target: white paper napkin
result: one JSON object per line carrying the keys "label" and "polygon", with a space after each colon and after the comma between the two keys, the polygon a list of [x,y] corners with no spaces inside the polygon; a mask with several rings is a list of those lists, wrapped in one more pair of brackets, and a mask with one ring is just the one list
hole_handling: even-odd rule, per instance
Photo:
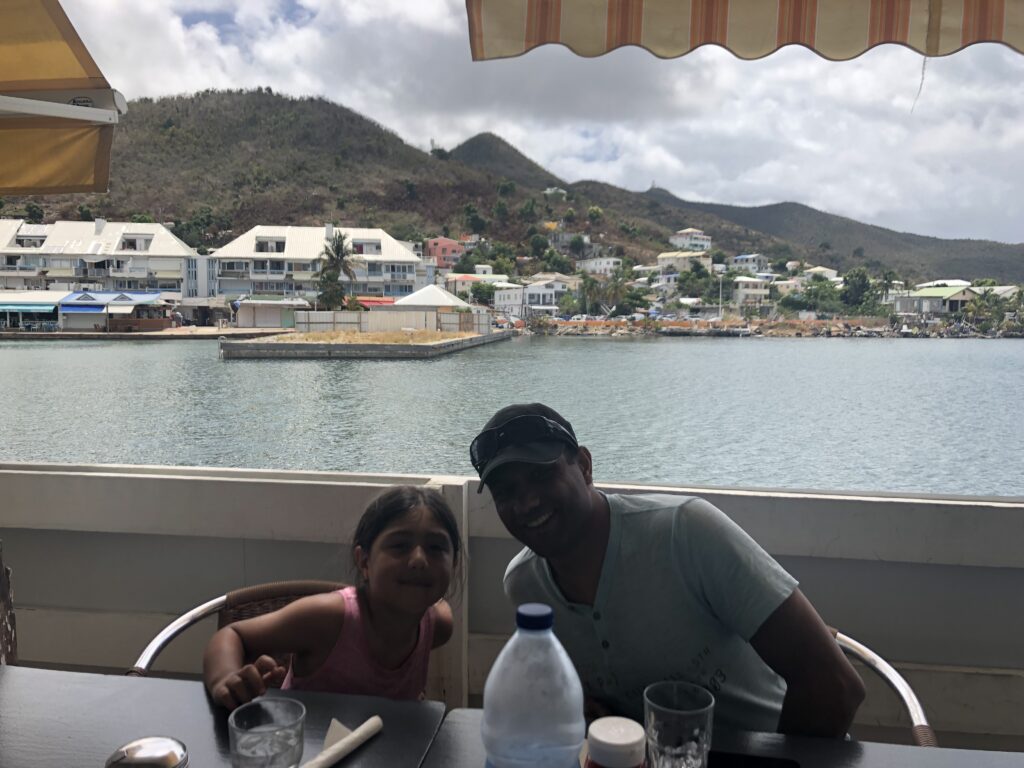
{"label": "white paper napkin", "polygon": [[337,720],[332,720],[325,739],[324,749],[316,756],[304,764],[302,768],[328,768],[349,754],[380,731],[383,726],[382,719],[375,714],[352,732]]}

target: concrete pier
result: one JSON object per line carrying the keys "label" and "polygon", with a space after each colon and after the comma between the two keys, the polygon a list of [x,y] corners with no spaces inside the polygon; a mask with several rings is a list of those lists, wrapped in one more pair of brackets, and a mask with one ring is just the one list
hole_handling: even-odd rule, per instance
{"label": "concrete pier", "polygon": [[500,331],[490,334],[423,344],[357,344],[257,341],[222,341],[219,346],[224,360],[239,359],[426,359],[512,338],[512,331]]}

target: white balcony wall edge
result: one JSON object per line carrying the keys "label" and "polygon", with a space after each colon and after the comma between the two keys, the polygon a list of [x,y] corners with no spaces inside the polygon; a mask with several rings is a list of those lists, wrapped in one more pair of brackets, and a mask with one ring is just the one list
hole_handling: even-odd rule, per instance
{"label": "white balcony wall edge", "polygon": [[[387,485],[403,483],[436,485],[455,510],[468,546],[469,567],[456,608],[456,635],[432,660],[431,692],[455,706],[480,693],[489,665],[512,625],[500,581],[505,564],[518,547],[503,528],[486,493],[477,495],[475,479],[457,476],[391,475],[172,467],[37,464],[0,464],[0,531],[6,562],[13,568],[21,660],[28,663],[119,669],[128,667],[151,636],[177,614],[210,597],[247,584],[286,578],[351,578],[347,545],[363,507]],[[713,501],[792,571],[827,621],[882,653],[909,677],[938,728],[967,733],[1022,735],[1024,703],[1024,613],[1020,609],[1024,585],[1024,500],[920,497],[808,492],[603,485],[609,491],[695,493]],[[157,662],[161,670],[195,673],[210,628],[202,625],[180,637]],[[897,726],[901,719],[893,698],[866,676],[871,692],[858,721]]]}

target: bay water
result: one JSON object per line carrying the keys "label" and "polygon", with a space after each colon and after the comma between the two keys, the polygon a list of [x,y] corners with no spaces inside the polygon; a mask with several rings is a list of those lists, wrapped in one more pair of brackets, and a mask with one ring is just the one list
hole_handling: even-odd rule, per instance
{"label": "bay water", "polygon": [[596,480],[657,484],[1024,497],[1024,340],[581,338],[522,337],[431,360],[222,361],[215,341],[108,342],[104,341],[0,342],[0,389],[5,407],[0,423],[0,461],[159,464],[417,474],[473,474],[468,455],[469,441],[497,408],[513,402],[543,401],[564,414],[593,454]]}

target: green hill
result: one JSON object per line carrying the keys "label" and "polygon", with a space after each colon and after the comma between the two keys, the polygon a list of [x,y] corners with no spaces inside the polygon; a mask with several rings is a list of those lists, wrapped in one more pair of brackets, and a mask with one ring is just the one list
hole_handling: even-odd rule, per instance
{"label": "green hill", "polygon": [[503,139],[491,133],[482,133],[469,139],[451,151],[450,156],[467,166],[474,167],[492,174],[497,177],[510,179],[523,187],[542,190],[552,186],[565,187],[566,183],[532,161]]}
{"label": "green hill", "polygon": [[686,202],[664,193],[657,196],[663,203],[690,212],[701,212],[790,243],[823,264],[845,270],[857,266],[877,267],[880,263],[909,273],[939,277],[992,277],[999,281],[1020,282],[1024,277],[1024,244],[1011,245],[983,240],[947,240],[906,233],[902,233],[816,210],[804,205],[790,202],[750,208],[723,205]]}
{"label": "green hill", "polygon": [[[488,238],[510,242],[518,254],[526,254],[532,234],[544,230],[543,222],[576,213],[576,229],[588,230],[594,239],[642,262],[669,248],[670,233],[690,225],[704,230],[725,253],[763,251],[776,257],[791,256],[846,269],[861,264],[878,271],[883,265],[917,277],[993,277],[1000,281],[1024,282],[1024,247],[981,241],[953,241],[898,233],[791,203],[750,208],[683,201],[661,188],[638,193],[591,180],[566,184],[493,133],[477,135],[450,151],[425,152],[408,145],[391,131],[344,107],[320,98],[290,98],[261,89],[251,91],[206,91],[192,95],[133,101],[115,133],[110,192],[105,195],[66,195],[35,198],[48,220],[100,216],[113,220],[135,217],[177,223],[176,232],[193,245],[218,245],[256,224],[319,224],[328,221],[350,226],[380,226],[402,239],[417,239],[446,231],[455,237],[469,226],[468,206],[477,213]],[[7,199],[2,215],[20,216],[26,199]],[[545,200],[543,189],[557,185],[569,191],[567,200]],[[498,196],[499,181],[514,180],[516,191]],[[587,212],[592,205],[603,209],[603,217],[588,223]]]}

